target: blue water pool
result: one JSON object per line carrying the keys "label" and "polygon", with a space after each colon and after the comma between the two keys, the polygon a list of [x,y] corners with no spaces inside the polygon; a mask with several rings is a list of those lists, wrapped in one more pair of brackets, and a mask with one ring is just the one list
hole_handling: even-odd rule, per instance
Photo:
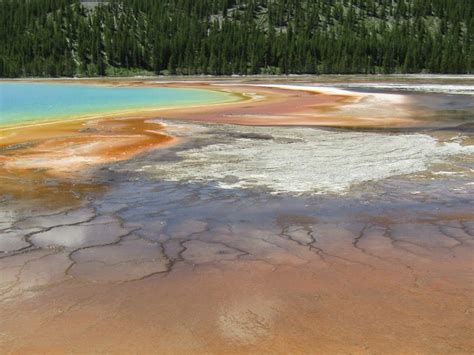
{"label": "blue water pool", "polygon": [[0,82],[0,125],[16,124],[30,121],[74,118],[80,116],[100,113],[138,109],[147,109],[174,106],[230,101],[234,98],[229,94],[209,90],[176,88],[148,88],[126,87],[111,87],[79,84]]}

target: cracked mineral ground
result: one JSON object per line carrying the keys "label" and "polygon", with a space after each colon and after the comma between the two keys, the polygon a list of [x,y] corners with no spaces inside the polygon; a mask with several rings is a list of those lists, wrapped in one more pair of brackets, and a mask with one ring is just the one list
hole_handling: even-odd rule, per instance
{"label": "cracked mineral ground", "polygon": [[[86,167],[66,175],[45,177],[40,170],[27,171],[15,178],[16,187],[2,187],[0,202],[0,353],[442,353],[474,353],[474,155],[472,131],[465,127],[471,116],[449,127],[369,130],[298,127],[256,127],[152,118],[146,124],[164,127],[162,132],[178,139],[177,143],[144,152],[127,159]],[[425,99],[438,103],[437,94],[423,94]],[[32,192],[18,195],[18,184]]]}

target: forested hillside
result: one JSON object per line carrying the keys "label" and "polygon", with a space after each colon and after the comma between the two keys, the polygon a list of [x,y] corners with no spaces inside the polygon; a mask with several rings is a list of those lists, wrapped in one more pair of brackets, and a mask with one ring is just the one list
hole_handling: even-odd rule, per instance
{"label": "forested hillside", "polygon": [[474,73],[474,0],[130,0],[110,1],[99,5],[75,0],[0,0],[0,77],[36,76],[80,76],[149,74],[213,74],[218,75],[241,74],[336,73]]}

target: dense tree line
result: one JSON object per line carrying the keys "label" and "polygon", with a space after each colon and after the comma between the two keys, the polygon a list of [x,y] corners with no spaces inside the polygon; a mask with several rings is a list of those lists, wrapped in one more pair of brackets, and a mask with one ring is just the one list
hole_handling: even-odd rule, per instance
{"label": "dense tree line", "polygon": [[37,76],[93,76],[147,72],[159,74],[204,74],[227,75],[231,74],[346,73],[474,73],[474,0],[117,0],[91,6],[76,0],[0,0],[0,77]]}

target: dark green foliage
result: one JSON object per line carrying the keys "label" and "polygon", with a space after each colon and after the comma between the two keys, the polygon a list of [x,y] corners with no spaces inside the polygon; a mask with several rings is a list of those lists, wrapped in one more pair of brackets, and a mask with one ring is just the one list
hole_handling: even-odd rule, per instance
{"label": "dark green foliage", "polygon": [[87,9],[77,0],[0,0],[0,77],[36,76],[99,76],[115,73],[153,72],[157,74],[203,74],[226,75],[234,74],[345,73],[472,73],[474,69],[474,0],[121,0],[112,1]]}

